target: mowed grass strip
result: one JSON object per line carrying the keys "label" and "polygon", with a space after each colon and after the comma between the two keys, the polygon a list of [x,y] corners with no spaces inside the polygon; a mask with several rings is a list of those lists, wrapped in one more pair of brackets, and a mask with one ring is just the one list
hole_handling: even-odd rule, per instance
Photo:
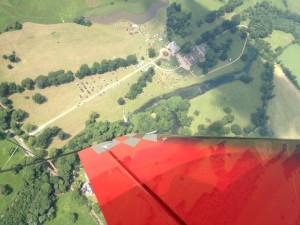
{"label": "mowed grass strip", "polygon": [[276,30],[274,30],[271,35],[271,36],[264,39],[266,41],[270,44],[273,50],[274,50],[279,47],[284,47],[291,43],[294,39],[293,35],[289,33],[286,33],[282,31]]}
{"label": "mowed grass strip", "polygon": [[[227,107],[232,108],[235,118],[234,123],[239,124],[242,128],[250,124],[250,116],[252,112],[255,112],[256,108],[261,104],[260,95],[260,91],[259,91],[261,84],[260,74],[263,69],[262,64],[257,60],[253,65],[250,74],[255,79],[249,84],[245,84],[239,81],[237,81],[227,84],[221,86],[191,100],[190,99],[191,106],[189,110],[189,115],[194,117],[191,127],[193,133],[197,132],[198,125],[203,124],[207,126],[212,122],[223,119],[222,118],[226,115],[222,108]],[[194,116],[194,111],[200,111],[200,116]]]}
{"label": "mowed grass strip", "polygon": [[[146,52],[147,46],[143,37],[139,35],[130,36],[126,30],[128,23],[121,23],[118,27],[112,26],[108,26],[96,24],[91,27],[87,27],[71,23],[67,24],[44,25],[29,23],[25,23],[23,29],[19,31],[8,32],[0,35],[0,50],[1,54],[0,63],[0,81],[15,81],[19,83],[22,79],[29,77],[34,78],[42,74],[47,74],[48,72],[62,69],[75,71],[84,63],[90,64],[101,61],[103,59],[112,59],[115,57],[126,57],[127,55],[136,53],[140,51],[142,53]],[[8,61],[2,58],[2,54],[9,54],[13,51],[16,51],[17,56],[21,58],[21,62],[12,65],[15,67],[10,71],[7,67]]]}
{"label": "mowed grass strip", "polygon": [[270,122],[272,127],[275,132],[276,137],[280,138],[284,138],[299,139],[300,135],[300,93],[291,83],[286,77],[278,65],[275,68],[275,87],[274,91],[275,97],[270,101],[268,109],[268,113],[270,116]]}
{"label": "mowed grass strip", "polygon": [[284,65],[284,66],[288,67],[297,78],[298,82],[300,82],[300,66],[299,62],[300,54],[300,45],[296,44],[292,44],[294,45],[291,45],[286,49],[284,51],[278,58]]}

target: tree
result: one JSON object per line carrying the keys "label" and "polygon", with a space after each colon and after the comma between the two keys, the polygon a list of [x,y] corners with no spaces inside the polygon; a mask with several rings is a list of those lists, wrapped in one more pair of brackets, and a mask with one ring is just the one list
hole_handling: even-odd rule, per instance
{"label": "tree", "polygon": [[0,195],[6,196],[10,194],[11,192],[12,194],[12,188],[7,184],[0,184]]}
{"label": "tree", "polygon": [[120,97],[118,100],[118,104],[120,105],[124,105],[126,102],[123,97]]}
{"label": "tree", "polygon": [[31,78],[26,78],[21,81],[21,86],[29,90],[30,90],[34,89],[35,83]]}
{"label": "tree", "polygon": [[76,214],[77,213],[68,213],[66,216],[66,217],[70,222],[75,223],[77,221],[78,217]]}
{"label": "tree", "polygon": [[98,117],[99,119],[100,114],[99,116],[99,113],[92,111],[89,115],[89,119],[94,119],[95,121]]}
{"label": "tree", "polygon": [[192,134],[191,130],[189,128],[185,127],[186,128],[181,128],[178,130],[178,134],[180,135],[187,136],[191,136]]}
{"label": "tree", "polygon": [[16,109],[18,110],[14,110],[11,115],[11,119],[15,120],[15,121],[19,122],[23,121],[26,116],[26,112],[25,111],[21,109]]}
{"label": "tree", "polygon": [[181,51],[186,54],[193,52],[192,51],[193,46],[191,42],[189,41],[185,43],[181,46]]}
{"label": "tree", "polygon": [[223,110],[226,114],[231,114],[232,113],[232,109],[229,107],[224,107]]}
{"label": "tree", "polygon": [[148,50],[148,54],[149,58],[154,58],[156,55],[155,49],[153,48],[149,48]]}
{"label": "tree", "polygon": [[233,124],[231,127],[231,132],[236,135],[242,135],[242,131],[241,127],[237,124]]}
{"label": "tree", "polygon": [[33,95],[32,98],[35,103],[42,104],[47,101],[47,98],[39,93],[37,93]]}

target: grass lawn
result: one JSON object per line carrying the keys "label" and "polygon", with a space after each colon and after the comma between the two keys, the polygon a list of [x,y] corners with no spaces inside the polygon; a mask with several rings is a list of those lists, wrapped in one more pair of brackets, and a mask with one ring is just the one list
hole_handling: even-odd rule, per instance
{"label": "grass lawn", "polygon": [[288,9],[295,13],[299,14],[300,10],[300,5],[298,0],[287,0],[288,4]]}
{"label": "grass lawn", "polygon": [[283,62],[284,66],[288,67],[297,78],[298,82],[300,81],[300,66],[299,62],[300,54],[300,45],[296,44],[292,45],[290,45],[278,58],[279,60]]}
{"label": "grass lawn", "polygon": [[129,23],[121,23],[119,27],[112,26],[108,26],[96,24],[91,27],[87,27],[70,23],[70,24],[43,25],[30,23],[25,23],[23,30],[5,33],[0,35],[0,52],[4,54],[10,54],[13,50],[16,51],[17,56],[21,58],[21,62],[14,64],[15,68],[11,70],[7,69],[8,62],[1,57],[0,60],[0,81],[14,81],[19,82],[26,77],[30,77],[34,78],[41,74],[47,74],[48,72],[62,69],[76,71],[83,63],[91,64],[96,61],[100,61],[103,59],[112,59],[115,57],[125,57],[130,54],[138,53],[142,54],[146,53],[147,46],[143,37],[139,34],[134,35],[134,37],[130,36],[126,31],[126,27]]}
{"label": "grass lawn", "polygon": [[[211,123],[207,121],[215,122],[214,121],[222,119],[225,114],[223,111],[223,107],[231,107],[236,120],[233,122],[239,124],[242,128],[246,126],[250,123],[250,114],[255,111],[260,104],[260,94],[259,90],[261,85],[260,73],[262,70],[262,64],[258,61],[253,64],[250,74],[255,78],[254,81],[249,84],[245,84],[239,81],[237,81],[227,84],[223,85],[204,94],[191,100],[190,99],[191,106],[189,110],[189,115],[194,117],[194,121],[192,122],[191,129],[193,133],[197,132],[197,127],[201,124],[208,125]],[[194,116],[193,114],[197,109],[201,114],[198,116]]]}
{"label": "grass lawn", "polygon": [[84,14],[89,16],[91,15],[100,16],[104,16],[121,11],[125,11],[131,13],[137,14],[141,14],[148,10],[152,3],[159,2],[160,0],[126,0],[128,1],[120,0],[113,0],[114,4],[111,4],[112,0],[86,0],[86,2],[89,7],[89,9],[85,10],[83,10]]}
{"label": "grass lawn", "polygon": [[22,22],[27,21],[38,23],[50,24],[51,23],[59,23],[72,21],[78,14],[80,10],[88,8],[85,0],[75,0],[77,1],[69,0],[42,0],[44,1],[34,0],[19,1],[17,0],[0,0],[0,30],[3,30],[7,25],[15,23],[17,20]]}
{"label": "grass lawn", "polygon": [[[55,219],[51,221],[44,223],[46,225],[60,225],[62,224],[67,225],[76,224],[80,225],[84,224],[93,225],[98,225],[98,224],[95,218],[90,215],[90,213],[87,207],[88,206],[79,205],[77,201],[75,201],[72,197],[72,193],[71,191],[64,194],[60,195],[59,195],[57,203],[56,202],[57,208],[57,214]],[[65,217],[69,213],[77,213],[78,215],[78,220],[74,223],[73,223]]]}
{"label": "grass lawn", "polygon": [[[9,205],[13,200],[13,199],[21,185],[22,181],[22,175],[23,171],[19,172],[21,173],[15,175],[11,172],[0,173],[0,184],[7,184],[11,186],[13,190],[13,192],[7,196],[4,196],[0,195],[0,216],[4,211],[8,204]],[[15,149],[16,146],[12,143],[6,140],[0,140],[0,168],[3,168],[4,164],[5,164],[9,157],[9,155],[5,154],[7,148],[11,148]],[[24,156],[24,155],[23,151],[19,148],[18,149],[5,167],[5,169],[8,169],[20,162],[20,161]]]}
{"label": "grass lawn", "polygon": [[275,87],[274,91],[275,97],[270,101],[268,109],[268,113],[270,116],[270,121],[271,125],[275,132],[276,137],[281,138],[292,138],[299,139],[300,135],[300,103],[299,105],[300,99],[300,93],[291,83],[286,77],[279,66],[276,66],[275,73]]}
{"label": "grass lawn", "polygon": [[284,31],[274,30],[271,35],[271,36],[264,39],[266,41],[271,44],[272,49],[274,50],[278,47],[284,47],[289,44],[294,40],[294,38],[292,34],[283,32]]}

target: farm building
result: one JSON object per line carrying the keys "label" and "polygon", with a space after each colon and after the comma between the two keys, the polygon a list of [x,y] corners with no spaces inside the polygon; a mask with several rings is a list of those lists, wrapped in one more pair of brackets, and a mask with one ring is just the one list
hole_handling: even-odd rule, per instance
{"label": "farm building", "polygon": [[179,50],[180,52],[180,47],[177,45],[175,41],[173,41],[169,43],[166,47],[170,50],[173,55],[177,53]]}

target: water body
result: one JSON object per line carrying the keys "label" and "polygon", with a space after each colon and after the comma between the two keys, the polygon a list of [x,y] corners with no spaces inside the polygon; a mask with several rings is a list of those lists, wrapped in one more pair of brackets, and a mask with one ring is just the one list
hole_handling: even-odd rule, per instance
{"label": "water body", "polygon": [[161,1],[153,3],[152,4],[148,10],[142,14],[134,14],[126,12],[122,12],[124,11],[114,13],[107,16],[87,16],[86,19],[90,20],[95,23],[106,24],[111,24],[116,22],[120,20],[127,20],[132,22],[136,24],[141,24],[145,23],[149,21],[155,17],[157,12],[160,8],[168,5],[170,1],[166,0],[161,0]]}

